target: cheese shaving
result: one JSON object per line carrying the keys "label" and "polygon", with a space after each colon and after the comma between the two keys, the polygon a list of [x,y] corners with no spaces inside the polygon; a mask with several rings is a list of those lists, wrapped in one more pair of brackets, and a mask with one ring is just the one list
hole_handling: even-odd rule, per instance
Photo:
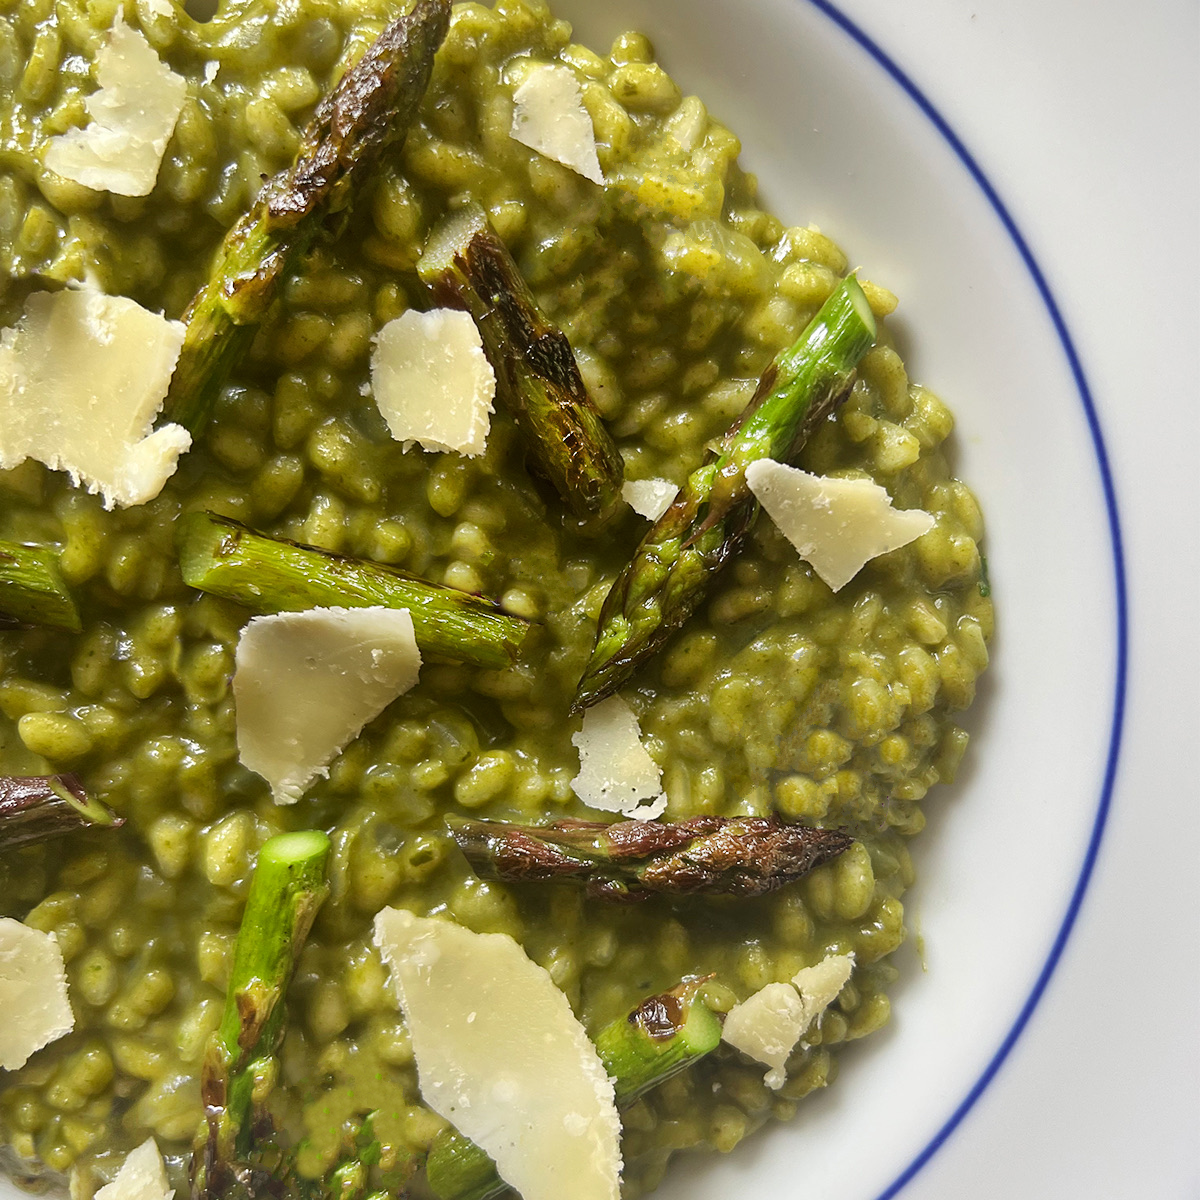
{"label": "cheese shaving", "polygon": [[480,334],[469,314],[457,310],[437,309],[425,313],[409,310],[386,324],[377,335],[371,362],[371,384],[378,407],[385,418],[393,437],[409,449],[415,441],[428,450],[457,452],[471,458],[482,453],[486,447],[496,386],[494,372],[484,353]]}
{"label": "cheese shaving", "polygon": [[91,123],[48,140],[43,164],[56,174],[93,189],[128,196],[146,196],[153,190],[165,150],[187,96],[187,82],[163,64],[142,33],[118,20],[95,60],[96,90],[84,101]]}
{"label": "cheese shaving", "polygon": [[169,1186],[164,1163],[154,1137],[150,1138],[128,1153],[114,1180],[96,1191],[94,1200],[171,1200],[175,1193]]}
{"label": "cheese shaving", "polygon": [[602,185],[604,180],[597,154],[593,122],[582,101],[582,92],[574,72],[565,65],[535,64],[530,66],[513,96],[515,106],[511,134],[514,140],[569,168],[590,181]]}
{"label": "cheese shaving", "polygon": [[790,982],[768,984],[731,1009],[726,1017],[722,1033],[723,1040],[751,1058],[770,1068],[763,1079],[769,1088],[778,1090],[786,1080],[786,1062],[796,1046],[842,990],[853,971],[854,954],[826,956],[821,962],[797,972]]}
{"label": "cheese shaving", "polygon": [[801,1036],[815,1023],[819,1026],[821,1016],[845,986],[853,971],[855,956],[851,953],[843,955],[828,955],[820,962],[797,972],[792,978],[791,983],[799,993],[803,1009],[804,1028]]}
{"label": "cheese shaving", "polygon": [[665,811],[667,799],[661,788],[661,770],[642,744],[637,719],[629,705],[619,696],[611,696],[585,711],[581,730],[572,736],[572,743],[580,750],[580,772],[572,781],[572,789],[590,807],[644,820],[657,818]]}
{"label": "cheese shaving", "polygon": [[935,519],[923,510],[895,510],[885,489],[868,479],[847,479],[817,476],[772,460],[758,460],[745,470],[749,487],[781,531],[822,580],[836,593],[852,579],[868,560],[906,545],[934,527]]}
{"label": "cheese shaving", "polygon": [[622,485],[622,496],[635,512],[653,522],[658,520],[667,510],[678,493],[679,487],[667,480],[652,478],[647,480],[627,481]]}
{"label": "cheese shaving", "polygon": [[328,764],[389,703],[416,683],[421,663],[409,610],[380,607],[324,608],[253,618],[243,631],[237,647],[233,681],[239,754],[242,764],[268,781],[277,804],[295,803],[316,778],[328,775]]}
{"label": "cheese shaving", "polygon": [[0,1068],[13,1071],[23,1066],[32,1054],[71,1031],[74,1026],[74,1017],[68,998],[68,987],[62,953],[54,935],[34,929],[11,918],[0,918],[0,1008],[6,1015],[0,1026]]}
{"label": "cheese shaving", "polygon": [[546,970],[531,961],[513,938],[502,934],[478,934],[445,920],[417,917],[407,911],[386,908],[375,919],[375,941],[389,970],[409,1029],[423,1100],[492,1158],[500,1177],[526,1200],[618,1200],[620,1164],[620,1128],[613,1086],[590,1040]]}
{"label": "cheese shaving", "polygon": [[151,429],[165,397],[184,336],[184,326],[143,309],[133,301],[86,288],[31,294],[18,324],[0,334],[0,469],[11,469],[29,457],[70,473],[72,480],[103,496],[105,507],[139,505],[157,496],[191,442],[190,434],[177,424]]}

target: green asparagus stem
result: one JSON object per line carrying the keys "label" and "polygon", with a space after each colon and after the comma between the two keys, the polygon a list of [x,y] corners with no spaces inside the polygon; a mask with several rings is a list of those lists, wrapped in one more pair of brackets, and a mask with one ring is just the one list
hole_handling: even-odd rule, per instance
{"label": "green asparagus stem", "polygon": [[257,1193],[261,1171],[253,1163],[256,1127],[261,1121],[263,1102],[279,1069],[275,1057],[286,1027],[286,993],[296,962],[315,917],[329,890],[324,877],[330,848],[329,838],[319,830],[280,834],[267,841],[260,850],[238,934],[222,1020],[210,1042],[202,1068],[201,1090],[206,1120],[192,1158],[192,1200]]}
{"label": "green asparagus stem", "polygon": [[0,625],[43,625],[78,633],[82,627],[77,607],[60,573],[57,553],[47,548],[0,541]]}
{"label": "green asparagus stem", "polygon": [[507,1192],[508,1187],[499,1176],[494,1163],[485,1151],[451,1127],[438,1133],[431,1144],[426,1163],[426,1174],[430,1189],[437,1200],[490,1200]]}
{"label": "green asparagus stem", "polygon": [[[602,1029],[595,1039],[596,1049],[614,1085],[617,1105],[622,1108],[713,1051],[721,1040],[721,1021],[699,996],[705,979],[686,979],[674,988],[641,1001],[631,1012]],[[507,1189],[485,1151],[451,1128],[438,1134],[431,1146],[426,1166],[429,1184],[438,1200],[489,1200]]]}
{"label": "green asparagus stem", "polygon": [[437,303],[466,310],[474,319],[497,379],[499,397],[511,411],[526,444],[532,469],[547,479],[576,517],[586,519],[607,513],[620,504],[624,462],[585,387],[568,340],[543,314],[503,242],[492,230],[482,209],[472,204],[449,217],[432,234],[416,269]]}
{"label": "green asparagus stem", "polygon": [[686,979],[668,991],[651,996],[642,1001],[624,1017],[602,1028],[595,1039],[597,1052],[613,1081],[618,1107],[628,1106],[646,1092],[687,1068],[716,1048],[721,1038],[721,1019],[702,1001],[701,990],[709,977]]}
{"label": "green asparagus stem", "polygon": [[529,630],[527,621],[503,612],[494,601],[416,578],[394,568],[259,534],[232,520],[197,511],[183,518],[179,528],[180,565],[184,581],[191,587],[231,599],[258,613],[305,610],[319,606],[363,607],[377,605],[410,610],[416,639],[423,653],[489,668],[501,668],[513,664]]}
{"label": "green asparagus stem", "polygon": [[87,827],[114,828],[123,824],[123,820],[102,803],[87,796],[78,777],[73,774],[23,777],[0,776],[0,850],[45,840]]}
{"label": "green asparagus stem", "polygon": [[579,685],[572,711],[579,711],[618,690],[641,663],[654,654],[699,605],[719,571],[739,550],[756,517],[759,507],[745,480],[745,469],[757,459],[789,460],[850,390],[856,365],[874,342],[876,331],[873,315],[857,280],[851,275],[835,290],[794,345],[777,356],[761,377],[755,396],[720,445],[688,479],[670,507],[646,535],[633,558],[614,583],[602,607],[594,649]]}
{"label": "green asparagus stem", "polygon": [[335,217],[346,212],[362,190],[385,149],[402,144],[428,86],[434,58],[448,28],[451,0],[418,0],[411,12],[394,20],[319,105],[306,130],[295,163],[266,183],[254,205],[226,235],[209,278],[185,312],[186,335],[164,408],[164,418],[182,425],[195,435],[200,432],[229,373],[249,347],[282,282],[319,233],[330,232]]}
{"label": "green asparagus stem", "polygon": [[531,826],[447,816],[449,830],[475,872],[482,878],[513,882],[582,881],[590,897],[619,901],[641,901],[653,894],[688,895],[761,896],[788,884],[842,853],[854,840],[841,829],[821,829],[768,818],[699,816],[677,823],[631,820],[611,824],[566,820]]}

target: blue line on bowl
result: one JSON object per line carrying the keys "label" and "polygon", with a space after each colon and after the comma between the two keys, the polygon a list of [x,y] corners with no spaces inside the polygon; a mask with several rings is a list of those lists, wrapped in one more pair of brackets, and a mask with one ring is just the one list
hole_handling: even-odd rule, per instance
{"label": "blue line on bowl", "polygon": [[1112,549],[1117,623],[1113,713],[1104,777],[1094,822],[1081,868],[1067,908],[1047,958],[1030,993],[1007,1034],[974,1085],[943,1125],[877,1200],[893,1200],[948,1139],[996,1075],[1024,1029],[1041,998],[1056,967],[1075,922],[1092,875],[1109,812],[1123,728],[1127,667],[1127,594],[1122,537],[1110,467],[1096,411],[1078,354],[1046,279],[1016,223],[977,161],[933,104],[900,67],[868,34],[828,0],[806,0],[843,30],[887,72],[933,125],[977,184],[1015,246],[1044,303],[1068,363],[1085,412],[1102,483]]}

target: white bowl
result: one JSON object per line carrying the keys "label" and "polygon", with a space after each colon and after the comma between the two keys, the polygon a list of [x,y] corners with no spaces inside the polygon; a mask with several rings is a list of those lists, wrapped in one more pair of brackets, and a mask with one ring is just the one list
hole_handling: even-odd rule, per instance
{"label": "white bowl", "polygon": [[[957,414],[957,469],[983,502],[998,624],[993,661],[969,720],[974,737],[959,783],[929,796],[929,828],[914,846],[920,879],[905,901],[924,950],[903,949],[890,1029],[848,1049],[836,1086],[805,1101],[795,1122],[759,1133],[726,1158],[700,1154],[679,1159],[659,1194],[665,1200],[803,1196],[808,1200],[885,1200],[904,1186],[956,1128],[1019,1037],[1055,966],[1086,886],[1105,821],[1122,719],[1125,623],[1118,527],[1101,430],[1067,329],[1019,229],[955,132],[956,113],[937,113],[879,47],[821,0],[555,0],[582,40],[602,49],[619,30],[636,26],[651,35],[668,70],[743,138],[742,165],[758,174],[769,205],[789,222],[815,222],[841,245],[864,275],[896,291],[902,304],[893,322],[913,376],[940,394]],[[936,0],[907,0],[883,21],[900,41],[908,14],[925,30],[959,7]],[[941,69],[937,40],[904,40],[911,58],[932,74]],[[980,1178],[973,1195],[1006,1200],[1011,1194]],[[977,7],[994,17],[1012,6],[981,0]],[[1048,8],[1061,20],[1072,6],[1059,0]],[[0,1178],[0,1199],[21,1196]],[[949,1195],[920,1185],[904,1194]],[[864,18],[871,5],[848,0]]]}
{"label": "white bowl", "polygon": [[848,1050],[835,1086],[804,1101],[798,1119],[750,1140],[725,1159],[707,1155],[681,1159],[658,1194],[667,1200],[762,1196],[816,1200],[881,1200],[895,1194],[953,1131],[1017,1039],[1056,964],[1093,864],[1113,781],[1123,704],[1125,617],[1117,518],[1102,436],[1068,330],[1020,231],[955,131],[879,46],[825,1],[611,0],[601,8],[587,0],[561,0],[557,9],[575,22],[578,39],[603,47],[622,26],[649,33],[667,70],[743,138],[742,166],[758,175],[768,205],[789,223],[815,221],[865,274],[901,297],[895,327],[912,376],[941,395],[957,416],[956,470],[978,494],[988,524],[985,544],[998,616],[992,663],[968,722],[974,736],[959,782],[927,797],[928,829],[913,846],[920,880],[905,900],[910,922],[923,940],[923,957],[910,945],[897,957],[905,973],[892,994],[894,1020],[887,1031]]}

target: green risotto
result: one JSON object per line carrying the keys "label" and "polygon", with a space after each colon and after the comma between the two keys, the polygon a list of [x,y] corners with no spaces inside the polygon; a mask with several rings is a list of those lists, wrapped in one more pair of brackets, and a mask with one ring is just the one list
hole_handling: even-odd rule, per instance
{"label": "green risotto", "polygon": [[[792,1058],[783,1088],[767,1088],[763,1068],[725,1045],[622,1110],[625,1196],[652,1189],[680,1148],[730,1149],[768,1118],[789,1119],[804,1095],[833,1081],[840,1047],[889,1021],[890,956],[906,937],[901,897],[913,878],[907,840],[922,829],[925,793],[954,776],[968,738],[956,723],[987,663],[993,616],[980,556],[981,512],[944,453],[954,420],[937,396],[910,381],[886,328],[895,297],[863,281],[880,330],[847,399],[795,460],[808,472],[865,476],[885,486],[897,508],[927,510],[936,525],[832,593],[764,514],[696,613],[621,691],[663,776],[667,822],[703,815],[770,816],[849,831],[855,843],[801,881],[762,897],[658,898],[615,906],[569,882],[512,884],[479,880],[447,831],[448,815],[527,823],[597,816],[574,795],[580,717],[567,716],[609,587],[649,527],[627,507],[605,521],[578,521],[529,470],[516,426],[498,401],[482,456],[406,450],[391,437],[369,388],[372,340],[390,319],[432,303],[414,268],[429,234],[452,206],[480,204],[548,317],[565,332],[630,478],[683,481],[751,400],[761,371],[802,331],[848,269],[845,254],[815,227],[788,227],[763,208],[734,136],[670,79],[643,35],[623,34],[604,55],[586,48],[537,0],[456,4],[419,116],[401,150],[389,153],[341,228],[309,249],[221,393],[210,422],[155,500],[115,511],[33,460],[0,475],[0,539],[54,546],[83,620],[80,634],[28,627],[0,632],[0,775],[74,774],[125,823],[0,853],[0,914],[55,934],[65,958],[76,1028],[0,1078],[0,1164],[19,1180],[68,1171],[89,1196],[147,1136],[156,1138],[180,1195],[201,1116],[200,1063],[222,1013],[236,935],[258,847],[281,830],[322,829],[331,835],[330,891],[296,967],[272,1108],[306,1179],[324,1176],[368,1113],[388,1161],[419,1165],[445,1122],[423,1105],[408,1032],[370,932],[375,913],[389,905],[512,936],[549,974],[591,1034],[686,976],[707,976],[705,999],[717,1013],[832,953],[856,955],[852,978]],[[81,280],[176,319],[186,310],[225,231],[253,201],[264,179],[291,163],[316,102],[401,8],[397,0],[225,0],[209,22],[194,21],[172,0],[0,0],[0,325],[14,325],[30,292]],[[427,659],[417,684],[370,723],[295,806],[281,807],[238,757],[230,676],[248,610],[183,584],[175,538],[181,516],[202,509],[303,544],[385,564],[495,601],[532,624],[515,666],[497,670]],[[45,141],[83,123],[94,58],[121,12],[188,87],[153,193],[135,199],[92,190],[43,169]],[[564,63],[579,82],[606,183],[601,187],[512,139],[514,61]]]}

